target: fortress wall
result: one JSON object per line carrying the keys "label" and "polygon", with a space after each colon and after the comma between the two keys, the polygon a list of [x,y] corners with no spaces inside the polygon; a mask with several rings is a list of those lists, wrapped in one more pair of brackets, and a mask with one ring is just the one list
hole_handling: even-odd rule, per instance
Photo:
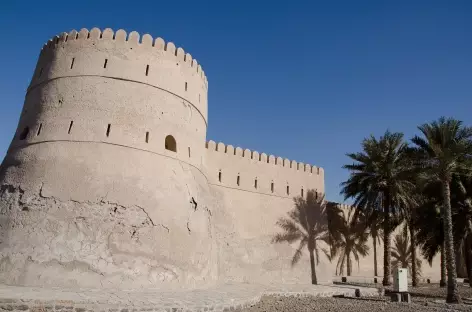
{"label": "fortress wall", "polygon": [[[192,288],[210,284],[216,280],[217,264],[212,212],[213,203],[207,178],[202,170],[202,158],[205,154],[206,118],[206,79],[197,63],[170,43],[166,44],[160,39],[153,40],[146,34],[138,44],[139,34],[131,32],[126,40],[125,31],[116,31],[114,39],[112,30],[72,32],[50,41],[41,53],[35,73],[27,93],[18,129],[0,169],[0,229],[4,238],[0,244],[0,282],[17,285],[108,288]],[[176,152],[164,148],[166,135],[173,135],[177,144]],[[151,66],[146,77],[146,63]]]}
{"label": "fortress wall", "polygon": [[206,162],[209,181],[214,184],[227,188],[231,188],[278,197],[291,199],[295,196],[300,195],[308,189],[314,189],[321,193],[324,193],[324,172],[322,168],[262,153],[228,145],[221,143],[216,144],[213,140],[207,143],[207,155]]}
{"label": "fortress wall", "polygon": [[[271,242],[274,235],[283,231],[276,224],[280,217],[287,217],[287,213],[294,208],[294,197],[306,194],[307,190],[314,189],[321,193],[324,192],[323,169],[318,167],[252,151],[210,141],[207,144],[206,171],[216,200],[218,204],[215,215],[216,230],[220,256],[219,269],[219,278],[228,281],[259,283],[311,283],[309,256],[305,248],[300,262],[292,268],[291,261],[299,242],[289,245],[288,243],[276,244]],[[331,281],[333,271],[324,254],[320,254],[320,262],[317,267],[319,281],[323,283]],[[287,186],[290,187],[287,195]],[[257,188],[255,183],[257,178]],[[273,182],[273,192],[271,187]]]}
{"label": "fortress wall", "polygon": [[[362,257],[358,264],[353,258],[351,276],[356,277],[374,277],[374,260],[373,241],[371,237],[368,239],[369,253],[366,257]],[[422,273],[420,278],[425,280],[430,279],[437,282],[440,280],[440,256],[439,254],[434,258],[431,267],[429,264],[421,255],[421,251],[419,247],[417,249],[417,258],[421,260],[421,271]],[[384,257],[383,250],[383,236],[379,242],[377,242],[377,262],[378,276],[383,277],[383,261]],[[394,251],[395,241],[395,235],[399,234],[403,236],[403,225],[401,225],[396,228],[392,234],[392,248]],[[352,206],[344,204],[337,204],[345,211],[349,210]],[[337,274],[341,276],[346,276],[346,267],[344,270],[344,274]],[[334,265],[336,265],[338,258],[334,259]],[[381,277],[378,282],[381,283]]]}

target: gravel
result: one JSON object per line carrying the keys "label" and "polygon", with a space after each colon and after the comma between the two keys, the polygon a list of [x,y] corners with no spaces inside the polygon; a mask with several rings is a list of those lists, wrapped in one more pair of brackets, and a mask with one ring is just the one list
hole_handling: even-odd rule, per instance
{"label": "gravel", "polygon": [[293,312],[318,311],[343,312],[352,312],[389,311],[396,312],[413,311],[417,312],[430,311],[472,311],[472,291],[470,287],[466,286],[460,286],[460,292],[464,302],[463,304],[449,305],[445,303],[446,289],[433,284],[426,284],[426,285],[409,289],[412,296],[412,304],[390,302],[390,298],[388,294],[388,288],[386,297],[364,298],[320,298],[308,296],[300,297],[290,297],[268,296],[262,297],[261,301],[249,307],[239,310],[241,312],[264,312],[287,311]]}

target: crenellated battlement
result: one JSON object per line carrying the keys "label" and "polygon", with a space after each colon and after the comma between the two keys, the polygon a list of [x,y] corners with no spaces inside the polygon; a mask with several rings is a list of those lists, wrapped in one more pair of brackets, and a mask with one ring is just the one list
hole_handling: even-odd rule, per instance
{"label": "crenellated battlement", "polygon": [[166,42],[160,37],[154,38],[149,34],[144,34],[142,37],[137,31],[132,31],[128,34],[125,30],[121,29],[115,32],[111,28],[106,28],[103,32],[98,28],[93,28],[90,30],[83,28],[78,32],[74,29],[68,33],[64,32],[59,35],[53,37],[44,44],[41,50],[41,56],[64,45],[71,42],[84,41],[96,41],[100,42],[111,41],[127,45],[131,48],[154,49],[164,51],[169,55],[175,56],[176,61],[182,62],[187,66],[194,69],[203,80],[206,86],[209,84],[202,68],[198,61],[191,56],[191,54],[185,52],[183,48],[174,46],[176,45],[172,42]]}
{"label": "crenellated battlement", "polygon": [[[74,30],[68,33],[63,33],[49,40],[43,47],[38,60],[34,74],[27,92],[27,96],[34,88],[45,85],[58,79],[68,79],[73,86],[83,79],[95,80],[100,79],[111,79],[125,82],[129,85],[129,89],[134,89],[138,83],[144,88],[160,90],[166,98],[172,97],[179,102],[192,105],[207,123],[208,95],[208,81],[202,68],[194,58],[172,42],[166,42],[161,38],[154,38],[149,33],[142,36],[134,31],[128,33],[121,29],[115,32],[108,28],[102,31],[96,27],[89,31],[84,28],[78,32]],[[155,104],[159,103],[156,97]]]}
{"label": "crenellated battlement", "polygon": [[221,142],[217,143],[211,140],[206,143],[206,148],[211,151],[214,151],[227,154],[260,161],[262,163],[272,164],[277,166],[291,169],[295,171],[300,171],[318,175],[324,175],[324,171],[323,168],[308,164],[305,164],[301,162],[297,162],[293,160],[285,159],[272,155],[268,155],[264,153],[260,153],[256,151],[252,151],[248,149],[243,149],[240,147],[234,147],[231,145],[226,145]]}
{"label": "crenellated battlement", "polygon": [[206,160],[207,176],[211,183],[226,188],[235,189],[248,192],[290,199],[297,195],[305,196],[307,190],[313,189],[320,193],[324,193],[324,172],[322,168],[283,158],[272,155],[251,150],[215,142],[210,140],[206,143],[207,155]]}

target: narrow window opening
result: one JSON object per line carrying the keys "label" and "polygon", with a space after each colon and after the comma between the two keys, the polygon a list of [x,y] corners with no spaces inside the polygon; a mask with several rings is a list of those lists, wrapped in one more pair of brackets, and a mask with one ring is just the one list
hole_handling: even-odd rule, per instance
{"label": "narrow window opening", "polygon": [[221,183],[222,178],[222,174],[220,169],[218,176],[219,183],[220,181]]}
{"label": "narrow window opening", "polygon": [[41,132],[42,128],[42,124],[41,122],[38,128],[37,133],[36,135],[39,136]]}
{"label": "narrow window opening", "polygon": [[73,125],[73,121],[71,121],[69,126],[68,133],[69,135],[71,132],[71,130]]}
{"label": "narrow window opening", "polygon": [[72,69],[75,61],[75,58],[72,58],[72,60],[71,64],[70,69]]}
{"label": "narrow window opening", "polygon": [[302,187],[301,191],[301,195],[303,198],[304,194],[304,189]]}
{"label": "narrow window opening", "polygon": [[190,159],[191,155],[191,150],[189,146],[188,148],[188,156]]}
{"label": "narrow window opening", "polygon": [[39,73],[39,77],[41,77],[43,70],[43,68],[41,68]]}
{"label": "narrow window opening", "polygon": [[20,132],[20,136],[19,139],[21,140],[25,140],[27,138],[29,131],[29,127],[25,127],[21,133]]}
{"label": "narrow window opening", "polygon": [[147,144],[149,141],[149,132],[146,132],[145,141]]}
{"label": "narrow window opening", "polygon": [[254,188],[257,189],[257,186],[258,182],[256,177],[254,184]]}
{"label": "narrow window opening", "polygon": [[290,194],[289,187],[287,184],[286,191],[287,195],[289,195]]}
{"label": "narrow window opening", "polygon": [[107,137],[109,137],[110,132],[111,128],[111,124],[108,124],[106,134]]}
{"label": "narrow window opening", "polygon": [[146,65],[146,71],[145,75],[148,76],[149,70],[149,65]]}
{"label": "narrow window opening", "polygon": [[315,191],[315,199],[318,199],[318,193],[319,192]]}
{"label": "narrow window opening", "polygon": [[274,190],[274,182],[272,182],[271,185],[271,191],[273,194]]}
{"label": "narrow window opening", "polygon": [[105,59],[104,64],[104,68],[108,67],[107,66],[107,63],[108,59]]}
{"label": "narrow window opening", "polygon": [[199,93],[199,101],[200,103],[201,96]]}
{"label": "narrow window opening", "polygon": [[237,184],[239,187],[240,183],[240,177],[238,174],[237,179]]}
{"label": "narrow window opening", "polygon": [[173,152],[177,152],[177,146],[176,141],[174,137],[170,135],[167,135],[165,139],[165,149]]}
{"label": "narrow window opening", "polygon": [[186,92],[188,88],[188,84],[186,81],[185,83],[185,90]]}

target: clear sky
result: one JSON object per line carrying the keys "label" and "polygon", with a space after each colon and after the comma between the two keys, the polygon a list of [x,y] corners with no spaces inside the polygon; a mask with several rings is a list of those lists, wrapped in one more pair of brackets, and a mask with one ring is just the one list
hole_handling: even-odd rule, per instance
{"label": "clear sky", "polygon": [[182,47],[201,63],[209,81],[209,120],[208,139],[320,166],[325,169],[326,194],[329,200],[342,201],[339,184],[349,176],[341,167],[350,160],[344,154],[359,151],[361,139],[372,134],[378,136],[387,129],[404,132],[408,139],[417,132],[416,126],[444,115],[458,118],[472,125],[472,1],[462,0],[323,1],[245,1],[183,1],[29,1],[0,0],[0,7],[0,106],[0,159],[4,156],[17,124],[25,93],[43,43],[60,32],[93,27],[132,30],[161,37]]}

